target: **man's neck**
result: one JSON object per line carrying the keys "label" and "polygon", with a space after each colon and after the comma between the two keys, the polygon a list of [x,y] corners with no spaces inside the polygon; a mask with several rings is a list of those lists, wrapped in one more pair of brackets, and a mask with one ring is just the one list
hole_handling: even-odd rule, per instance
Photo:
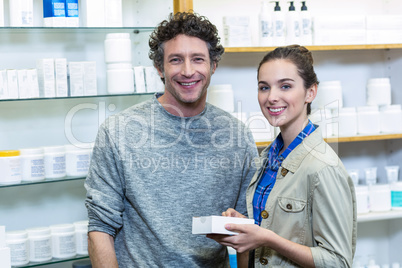
{"label": "man's neck", "polygon": [[159,102],[167,112],[176,116],[183,117],[192,117],[200,114],[205,108],[206,104],[206,100],[202,99],[198,100],[197,102],[191,103],[184,103],[176,101],[169,100],[166,96],[165,94],[156,99],[159,101]]}

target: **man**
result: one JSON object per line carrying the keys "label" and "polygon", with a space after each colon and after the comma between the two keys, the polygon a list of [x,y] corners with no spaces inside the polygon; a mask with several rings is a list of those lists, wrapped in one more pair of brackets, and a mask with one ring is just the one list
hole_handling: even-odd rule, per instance
{"label": "man", "polygon": [[161,23],[150,37],[150,56],[165,86],[164,94],[156,94],[152,99],[133,106],[111,117],[100,127],[93,153],[90,170],[85,185],[87,192],[86,204],[89,218],[89,254],[94,267],[210,267],[225,267],[229,264],[226,248],[205,237],[191,234],[192,216],[219,215],[230,206],[246,214],[245,191],[255,170],[250,164],[252,159],[257,156],[257,151],[251,134],[240,121],[218,108],[206,103],[207,87],[224,50],[219,43],[216,27],[204,17],[189,13],[178,13]]}

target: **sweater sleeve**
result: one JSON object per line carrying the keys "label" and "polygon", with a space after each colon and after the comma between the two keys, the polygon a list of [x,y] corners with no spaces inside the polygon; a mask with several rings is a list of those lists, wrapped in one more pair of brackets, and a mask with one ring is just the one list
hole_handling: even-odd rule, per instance
{"label": "sweater sleeve", "polygon": [[86,179],[85,186],[87,191],[85,203],[88,212],[89,224],[88,232],[97,231],[106,233],[114,237],[117,231],[123,225],[122,214],[124,207],[124,185],[121,172],[122,168],[117,149],[111,138],[111,136],[103,124],[99,130],[93,151],[91,163],[88,175]]}
{"label": "sweater sleeve", "polygon": [[317,246],[311,248],[314,261],[316,267],[351,267],[353,258],[354,228],[355,217],[353,192],[349,183],[351,180],[339,166],[328,166],[317,173],[316,181],[316,187],[313,194],[312,219],[313,234],[315,242]]}
{"label": "sweater sleeve", "polygon": [[250,131],[248,129],[244,131],[247,135],[245,140],[247,145],[243,161],[242,178],[242,183],[236,205],[235,210],[247,217],[248,215],[247,211],[246,194],[247,189],[256,171],[255,159],[258,159],[258,153],[256,145],[253,137]]}

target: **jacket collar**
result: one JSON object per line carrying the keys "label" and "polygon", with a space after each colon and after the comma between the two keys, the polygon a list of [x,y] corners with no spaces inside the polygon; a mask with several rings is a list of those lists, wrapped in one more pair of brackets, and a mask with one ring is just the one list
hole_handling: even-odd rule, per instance
{"label": "jacket collar", "polygon": [[302,143],[297,146],[283,161],[281,166],[286,169],[292,172],[293,173],[298,169],[302,162],[305,158],[313,149],[316,150],[318,145],[325,143],[322,137],[321,128],[317,127],[315,131],[314,131],[302,141]]}

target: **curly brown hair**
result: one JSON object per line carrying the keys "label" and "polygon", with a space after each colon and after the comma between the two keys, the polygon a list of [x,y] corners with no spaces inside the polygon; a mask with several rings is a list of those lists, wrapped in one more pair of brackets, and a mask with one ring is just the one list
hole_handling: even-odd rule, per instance
{"label": "curly brown hair", "polygon": [[[195,13],[185,12],[179,12],[175,14],[170,13],[168,20],[162,21],[152,33],[149,40],[149,48],[150,46],[149,58],[152,60],[155,67],[162,71],[164,70],[163,66],[164,52],[164,43],[174,38],[179,34],[183,34],[188,36],[197,37],[206,42],[209,52],[212,68],[215,62],[216,66],[217,66],[224,51],[224,47],[220,44],[220,40],[216,26],[211,23],[208,19]],[[163,83],[164,79],[162,79]]]}
{"label": "curly brown hair", "polygon": [[[303,46],[297,45],[288,45],[290,46],[279,47],[265,55],[259,64],[257,72],[257,78],[258,80],[259,71],[262,65],[267,62],[273,60],[280,59],[284,59],[289,60],[296,65],[299,74],[304,82],[304,88],[307,89],[316,83],[318,86],[319,82],[317,76],[314,70],[312,53],[308,49]],[[311,102],[307,106],[307,115],[311,114]]]}

